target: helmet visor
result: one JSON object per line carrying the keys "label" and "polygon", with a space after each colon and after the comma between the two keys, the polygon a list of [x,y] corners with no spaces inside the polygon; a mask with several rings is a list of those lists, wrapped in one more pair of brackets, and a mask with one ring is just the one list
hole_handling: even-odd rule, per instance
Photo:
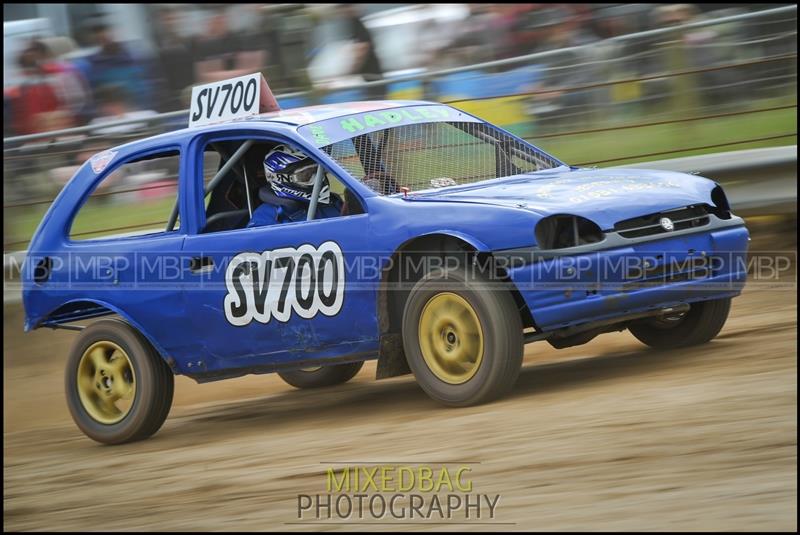
{"label": "helmet visor", "polygon": [[300,186],[313,186],[314,180],[318,166],[314,163],[308,163],[292,171],[291,178],[292,182]]}

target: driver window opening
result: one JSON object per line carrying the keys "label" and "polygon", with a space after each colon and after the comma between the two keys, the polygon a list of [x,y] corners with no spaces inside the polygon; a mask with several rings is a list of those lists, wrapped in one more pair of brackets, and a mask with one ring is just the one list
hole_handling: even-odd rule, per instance
{"label": "driver window opening", "polygon": [[[206,222],[202,232],[207,233],[306,221],[311,200],[318,163],[296,147],[287,144],[263,141],[253,141],[242,157],[231,166],[223,176],[216,176],[245,142],[238,140],[210,142],[204,149],[202,174],[206,195],[204,199]],[[339,180],[326,169],[322,180],[314,220],[366,213],[359,199]]]}

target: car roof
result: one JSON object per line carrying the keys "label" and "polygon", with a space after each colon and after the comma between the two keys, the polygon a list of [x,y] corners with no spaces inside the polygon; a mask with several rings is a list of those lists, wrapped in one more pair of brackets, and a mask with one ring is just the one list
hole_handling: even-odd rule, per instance
{"label": "car roof", "polygon": [[315,122],[341,117],[354,114],[417,105],[440,105],[439,103],[408,100],[385,100],[381,101],[358,101],[342,103],[317,105],[295,108],[262,114],[241,119],[238,121],[266,121],[277,122],[301,126]]}
{"label": "car roof", "polygon": [[164,133],[123,144],[113,148],[113,150],[127,150],[139,147],[143,144],[162,143],[182,138],[185,136],[231,129],[231,127],[252,128],[257,125],[264,126],[278,127],[284,131],[289,130],[293,131],[298,127],[330,119],[361,113],[412,106],[427,105],[443,105],[435,102],[407,100],[381,100],[379,101],[357,101],[341,103],[316,105],[288,109],[235,119],[210,125],[185,128]]}

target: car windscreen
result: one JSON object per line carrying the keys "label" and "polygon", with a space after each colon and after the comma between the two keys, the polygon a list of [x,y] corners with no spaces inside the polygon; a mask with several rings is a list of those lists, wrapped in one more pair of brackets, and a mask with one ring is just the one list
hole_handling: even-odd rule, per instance
{"label": "car windscreen", "polygon": [[564,165],[553,157],[485,123],[473,121],[442,121],[405,124],[364,133],[320,147],[351,175],[378,193],[385,195],[397,193],[403,188],[415,191],[465,184],[548,169]]}

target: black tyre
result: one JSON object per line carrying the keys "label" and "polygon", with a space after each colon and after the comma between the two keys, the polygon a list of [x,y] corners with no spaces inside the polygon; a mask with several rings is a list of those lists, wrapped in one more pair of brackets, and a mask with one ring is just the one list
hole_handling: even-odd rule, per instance
{"label": "black tyre", "polygon": [[630,332],[640,341],[653,348],[675,348],[703,344],[714,338],[720,331],[724,325],[729,313],[731,302],[730,298],[693,303],[685,314],[679,316],[663,318],[650,318],[633,323],[629,327]]}
{"label": "black tyre", "polygon": [[348,381],[354,377],[360,370],[363,366],[363,362],[351,363],[325,366],[281,372],[277,374],[287,383],[294,387],[303,389],[325,387],[340,384]]}
{"label": "black tyre", "polygon": [[464,269],[434,270],[417,282],[411,291],[405,305],[402,328],[404,350],[410,367],[422,389],[432,398],[448,406],[467,406],[488,402],[501,396],[512,388],[520,371],[523,353],[523,328],[519,312],[512,296],[505,285],[478,277],[468,278]]}
{"label": "black tyre", "polygon": [[173,398],[174,378],[171,370],[143,336],[124,321],[112,319],[98,321],[81,331],[68,358],[65,377],[65,387],[68,407],[76,424],[89,437],[104,444],[119,444],[144,439],[157,432],[167,417]]}

